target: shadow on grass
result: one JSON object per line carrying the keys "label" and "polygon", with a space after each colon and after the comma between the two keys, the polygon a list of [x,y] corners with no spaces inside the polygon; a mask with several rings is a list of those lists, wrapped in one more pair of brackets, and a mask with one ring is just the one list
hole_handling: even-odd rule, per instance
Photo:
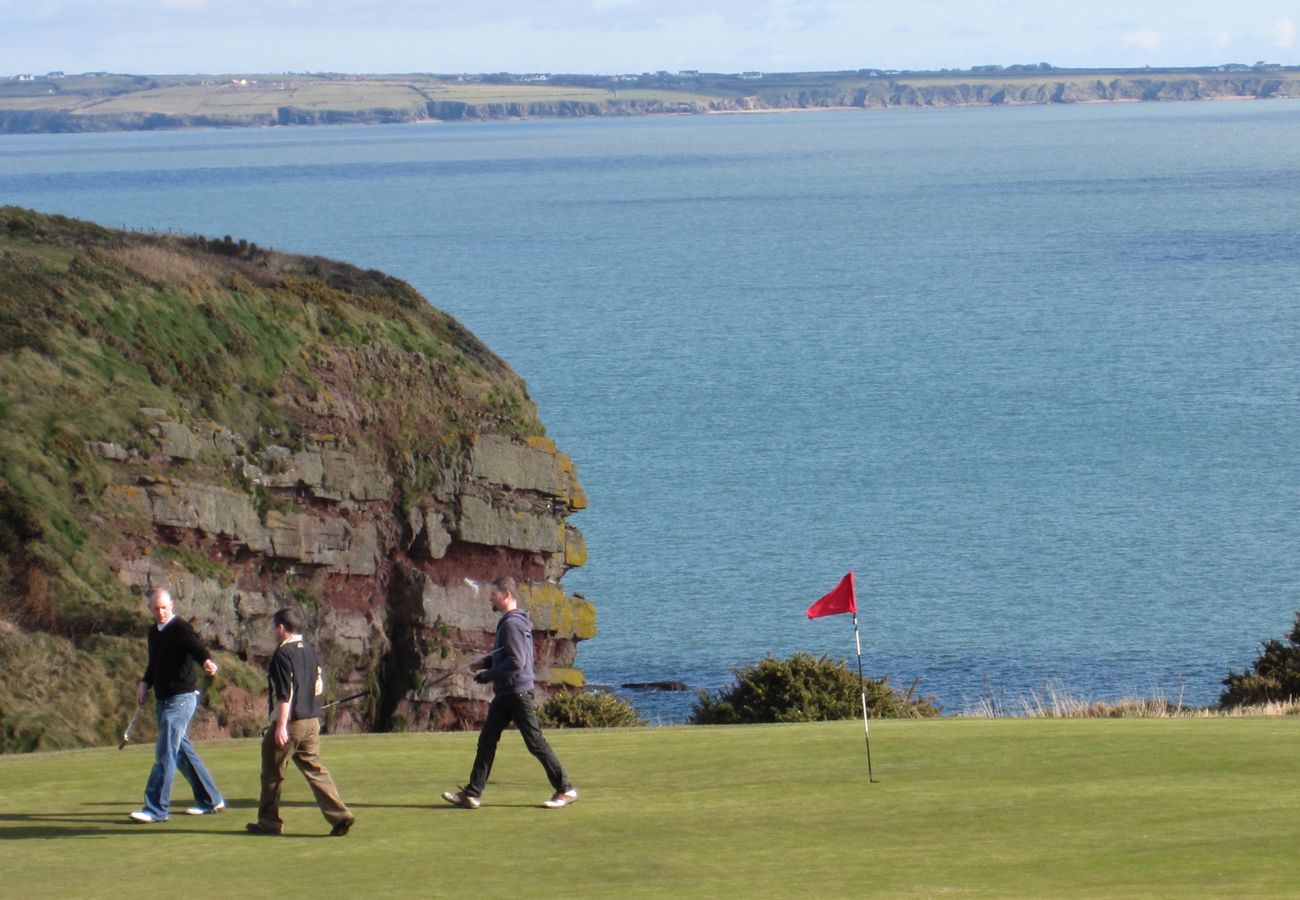
{"label": "shadow on grass", "polygon": [[246,832],[242,820],[230,818],[228,828],[204,828],[186,827],[173,818],[163,822],[143,824],[124,821],[125,816],[68,813],[64,814],[24,814],[2,813],[0,817],[0,841],[21,840],[44,840],[64,838],[116,838],[127,834],[155,837],[161,834],[186,834],[243,838],[311,839],[332,837],[329,833],[303,833],[291,832],[280,835],[257,835]]}
{"label": "shadow on grass", "polygon": [[[246,799],[227,800],[227,810],[215,815],[191,816],[185,814],[183,805],[175,804],[182,810],[165,821],[153,823],[136,823],[128,819],[129,812],[140,807],[138,803],[101,801],[83,804],[90,809],[81,812],[21,813],[10,812],[0,813],[0,840],[43,840],[61,838],[117,837],[126,834],[153,836],[161,834],[188,834],[252,838],[278,836],[251,834],[245,830],[243,816],[233,813],[242,809],[255,813],[258,802]],[[328,837],[328,833],[302,833],[290,832],[277,837],[294,839]],[[282,807],[317,807],[311,800],[281,803]],[[214,822],[210,827],[194,827],[199,821]],[[96,811],[106,807],[114,812]]]}

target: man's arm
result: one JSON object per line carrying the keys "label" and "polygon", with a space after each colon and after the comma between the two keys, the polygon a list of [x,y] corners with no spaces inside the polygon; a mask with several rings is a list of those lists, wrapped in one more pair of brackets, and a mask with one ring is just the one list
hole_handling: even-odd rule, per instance
{"label": "man's arm", "polygon": [[289,739],[287,729],[290,716],[290,704],[288,700],[281,700],[276,706],[275,740],[276,746],[283,746],[288,743]]}
{"label": "man's arm", "polygon": [[142,706],[155,679],[154,671],[156,654],[154,644],[157,633],[157,629],[151,628],[147,638],[148,659],[145,671],[140,680],[137,690],[137,704]]}
{"label": "man's arm", "polygon": [[187,654],[196,662],[201,664],[204,671],[209,677],[214,677],[218,670],[218,666],[212,659],[188,621],[182,620],[178,623],[183,625],[182,640]]}
{"label": "man's arm", "polygon": [[271,660],[268,673],[269,689],[271,693],[272,713],[275,720],[273,724],[275,744],[283,747],[288,741],[287,727],[291,714],[291,702],[293,690],[293,671],[291,662],[282,650],[277,650]]}

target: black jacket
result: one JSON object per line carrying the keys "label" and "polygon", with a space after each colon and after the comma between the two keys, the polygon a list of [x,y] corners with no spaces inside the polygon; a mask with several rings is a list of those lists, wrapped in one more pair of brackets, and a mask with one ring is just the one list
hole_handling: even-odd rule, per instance
{"label": "black jacket", "polygon": [[163,700],[179,694],[197,691],[197,677],[196,664],[201,665],[209,656],[189,623],[175,615],[160,630],[156,625],[150,627],[147,638],[148,654],[148,665],[141,680],[153,689],[157,700]]}

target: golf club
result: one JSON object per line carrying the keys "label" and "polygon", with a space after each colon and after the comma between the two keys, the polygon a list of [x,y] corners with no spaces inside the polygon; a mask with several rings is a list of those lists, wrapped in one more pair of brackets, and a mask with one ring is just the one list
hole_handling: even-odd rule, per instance
{"label": "golf club", "polygon": [[321,708],[322,711],[337,705],[368,696],[369,691],[365,691],[325,704]]}
{"label": "golf club", "polygon": [[431,687],[440,683],[459,673],[466,671],[479,662],[485,659],[489,659],[503,648],[495,648],[484,656],[476,657],[467,663],[442,675],[427,683],[426,687]]}
{"label": "golf club", "polygon": [[138,704],[123,733],[121,741],[119,745],[119,750],[123,749],[129,741],[131,736],[131,732],[143,707],[143,704]]}

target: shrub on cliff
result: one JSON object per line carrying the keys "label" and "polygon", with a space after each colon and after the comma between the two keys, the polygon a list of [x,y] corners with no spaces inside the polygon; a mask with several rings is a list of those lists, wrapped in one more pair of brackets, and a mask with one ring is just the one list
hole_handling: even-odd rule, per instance
{"label": "shrub on cliff", "polygon": [[557,694],[542,707],[539,717],[543,727],[554,728],[629,727],[644,726],[646,722],[629,703],[611,694],[600,692],[580,691]]}
{"label": "shrub on cliff", "polygon": [[1225,689],[1220,698],[1220,704],[1225,707],[1252,705],[1291,700],[1300,697],[1300,613],[1296,613],[1296,620],[1285,641],[1274,639],[1264,642],[1262,652],[1252,665],[1242,673],[1230,672],[1224,679]]}
{"label": "shrub on cliff", "polygon": [[914,697],[914,688],[904,693],[891,688],[887,678],[859,680],[857,673],[850,670],[845,661],[801,653],[782,661],[769,656],[755,664],[732,669],[737,682],[715,696],[706,691],[699,692],[690,719],[691,724],[737,724],[820,721],[855,718],[860,715],[862,685],[866,691],[869,714],[875,717],[916,718],[938,715],[940,710],[931,697]]}

